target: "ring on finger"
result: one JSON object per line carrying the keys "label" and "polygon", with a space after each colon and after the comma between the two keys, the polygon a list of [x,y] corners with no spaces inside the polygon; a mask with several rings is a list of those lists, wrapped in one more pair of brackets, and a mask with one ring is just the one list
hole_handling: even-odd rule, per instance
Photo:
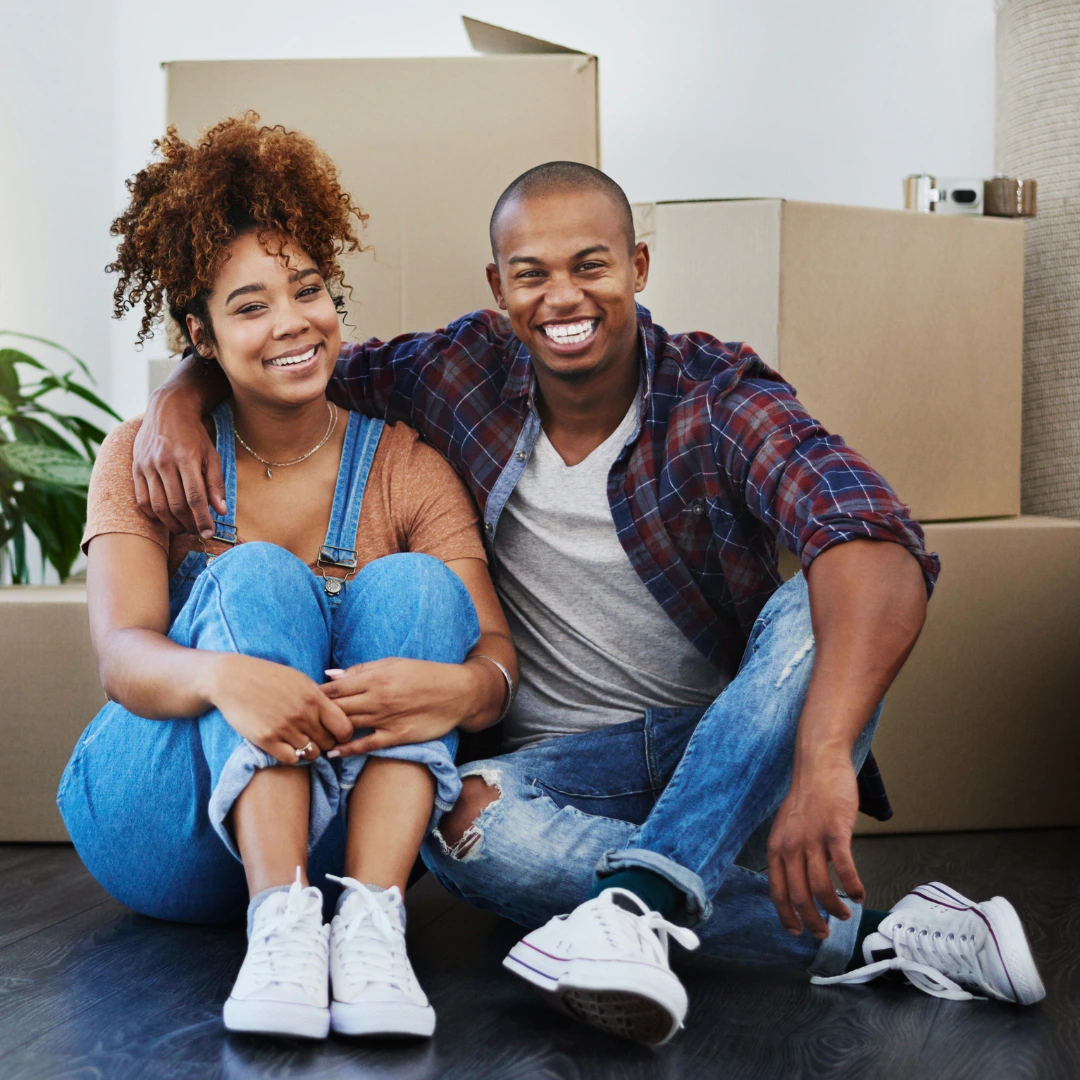
{"label": "ring on finger", "polygon": [[304,758],[306,754],[314,750],[315,748],[313,741],[309,740],[304,747],[298,748],[293,748],[298,760],[299,759]]}

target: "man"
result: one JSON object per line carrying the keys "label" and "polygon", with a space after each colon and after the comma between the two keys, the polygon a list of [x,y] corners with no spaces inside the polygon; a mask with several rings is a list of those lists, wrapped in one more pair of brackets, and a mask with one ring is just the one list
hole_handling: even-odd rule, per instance
{"label": "man", "polygon": [[[868,751],[882,697],[918,637],[938,566],[906,508],[862,458],[810,418],[786,385],[746,345],[725,345],[704,334],[668,335],[634,301],[647,282],[650,252],[635,239],[627,197],[609,177],[584,165],[554,161],[523,174],[503,193],[492,215],[489,284],[510,325],[492,312],[476,312],[437,332],[344,347],[335,384],[338,403],[415,425],[462,473],[480,506],[492,567],[520,654],[521,685],[503,722],[503,754],[463,766],[463,796],[425,846],[425,862],[450,892],[534,929],[508,955],[505,965],[583,1021],[644,1042],[666,1042],[683,1023],[687,995],[668,965],[667,938],[735,961],[805,967],[819,980],[865,981],[892,967],[939,997],[971,997],[970,991],[1027,1004],[1044,995],[1017,913],[1001,897],[978,905],[941,885],[921,886],[886,913],[862,908],[864,893],[850,850],[858,807],[889,815]],[[183,369],[152,401],[136,447],[136,479],[150,510],[175,527],[208,528],[203,476],[217,502],[223,494],[200,418],[220,392]],[[781,587],[775,559],[777,540],[799,555],[804,573]],[[395,722],[388,718],[374,737],[393,742]],[[349,674],[326,691],[347,698]]]}

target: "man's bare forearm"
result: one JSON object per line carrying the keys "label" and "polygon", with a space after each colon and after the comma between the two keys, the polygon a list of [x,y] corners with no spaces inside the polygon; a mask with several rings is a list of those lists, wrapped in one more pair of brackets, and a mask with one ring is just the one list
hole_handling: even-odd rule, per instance
{"label": "man's bare forearm", "polygon": [[197,416],[207,415],[230,394],[229,383],[218,364],[205,361],[193,353],[188,353],[181,361],[166,381],[151,396],[146,415],[147,420],[158,414],[164,409],[184,409],[190,413],[197,409]]}
{"label": "man's bare forearm", "polygon": [[848,897],[860,903],[866,895],[851,854],[851,838],[858,809],[858,794],[851,753],[855,742],[916,641],[925,617],[926,591],[920,565],[902,546],[884,541],[852,541],[835,546],[818,556],[809,568],[808,579],[815,651],[814,665],[798,728],[791,786],[777,814],[769,839],[769,888],[783,926],[796,935],[808,929],[821,939],[828,935],[828,925],[818,905],[835,918],[847,919],[851,912],[836,893],[828,869],[831,862]]}
{"label": "man's bare forearm", "polygon": [[795,758],[796,773],[822,759],[849,755],[858,736],[914,646],[925,619],[927,596],[921,568],[913,556],[899,545],[880,541],[853,541],[830,548],[813,562],[808,575],[811,614],[815,639],[814,668],[799,726]]}
{"label": "man's bare forearm", "polygon": [[188,355],[162,386],[152,395],[134,443],[132,473],[137,502],[144,513],[161,521],[172,532],[212,536],[215,530],[209,507],[222,514],[227,512],[223,477],[217,452],[202,419],[228,396],[229,384],[218,366]]}

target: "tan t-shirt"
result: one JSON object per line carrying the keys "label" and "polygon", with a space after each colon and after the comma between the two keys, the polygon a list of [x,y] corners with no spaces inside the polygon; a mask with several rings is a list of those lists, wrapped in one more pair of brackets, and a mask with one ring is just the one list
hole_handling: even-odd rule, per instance
{"label": "tan t-shirt", "polygon": [[[375,559],[399,552],[430,554],[444,562],[469,558],[486,560],[475,504],[451,466],[435,450],[419,441],[418,432],[402,423],[385,426],[376,451],[362,502],[356,542],[358,570]],[[203,549],[203,542],[197,537],[172,535],[157,520],[148,518],[137,505],[132,477],[133,445],[142,420],[136,417],[113,430],[102,444],[93,471],[88,494],[88,519],[81,546],[85,552],[94,536],[110,533],[139,535],[158,543],[167,553],[170,578],[190,551]],[[218,540],[207,540],[204,548],[210,554],[223,554],[230,546]],[[325,567],[328,576],[347,577],[345,569]]]}

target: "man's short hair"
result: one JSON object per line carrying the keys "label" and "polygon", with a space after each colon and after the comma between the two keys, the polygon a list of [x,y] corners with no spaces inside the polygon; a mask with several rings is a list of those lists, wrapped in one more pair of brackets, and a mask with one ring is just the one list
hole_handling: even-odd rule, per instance
{"label": "man's short hair", "polygon": [[568,192],[587,191],[599,191],[610,199],[621,219],[629,251],[634,251],[636,237],[631,207],[623,189],[613,180],[600,170],[579,162],[565,161],[552,161],[531,168],[516,178],[502,193],[496,203],[490,219],[489,231],[493,260],[498,260],[495,236],[497,222],[505,206],[511,201]]}

